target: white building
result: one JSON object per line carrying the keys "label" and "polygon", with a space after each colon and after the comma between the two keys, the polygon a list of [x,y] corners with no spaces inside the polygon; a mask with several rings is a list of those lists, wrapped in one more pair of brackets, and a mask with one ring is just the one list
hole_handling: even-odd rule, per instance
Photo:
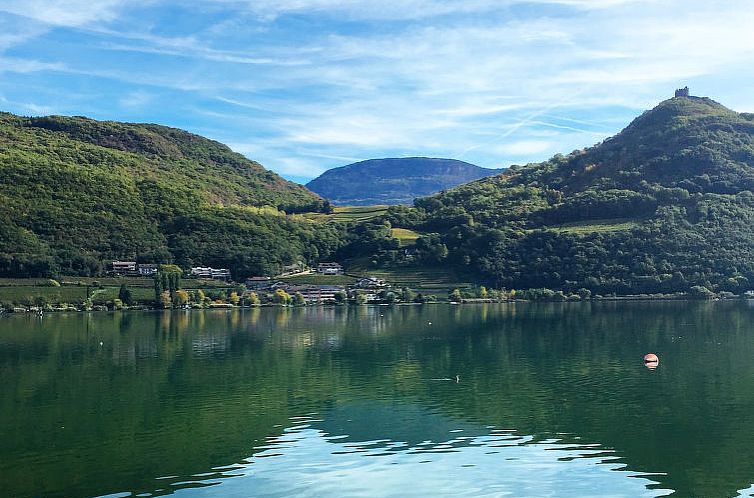
{"label": "white building", "polygon": [[340,275],[344,273],[344,269],[339,263],[331,262],[324,263],[319,263],[317,267],[317,272],[324,275]]}
{"label": "white building", "polygon": [[138,273],[143,276],[152,276],[158,272],[160,265],[158,264],[138,264]]}
{"label": "white building", "polygon": [[113,273],[120,275],[133,274],[137,272],[137,263],[134,261],[113,261],[111,264]]}
{"label": "white building", "polygon": [[231,275],[229,269],[217,269],[210,267],[192,267],[190,273],[191,275],[199,278],[218,279],[225,280],[229,279]]}

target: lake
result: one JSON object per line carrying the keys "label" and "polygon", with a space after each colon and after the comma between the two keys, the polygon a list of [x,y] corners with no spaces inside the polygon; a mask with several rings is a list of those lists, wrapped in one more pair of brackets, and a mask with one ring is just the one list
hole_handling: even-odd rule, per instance
{"label": "lake", "polygon": [[[747,301],[725,302],[616,302],[279,309],[27,315],[0,316],[0,497],[157,496],[171,494],[189,498],[219,496],[508,496],[523,497],[750,496],[754,489],[754,307]],[[642,363],[645,352],[658,353],[660,364],[654,371]]]}

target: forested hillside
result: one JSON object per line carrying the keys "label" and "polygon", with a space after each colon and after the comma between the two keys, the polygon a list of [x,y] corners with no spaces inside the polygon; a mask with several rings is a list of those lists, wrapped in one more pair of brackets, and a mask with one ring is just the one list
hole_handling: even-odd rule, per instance
{"label": "forested hillside", "polygon": [[411,205],[416,198],[433,194],[464,183],[496,174],[499,170],[483,168],[459,160],[418,157],[401,158],[372,159],[329,170],[307,184],[309,189],[338,205],[362,206],[367,205]]}
{"label": "forested hillside", "polygon": [[97,121],[76,117],[26,118],[4,113],[0,115],[0,276],[99,275],[105,263],[114,259],[133,259],[143,262],[177,263],[185,267],[194,264],[231,267],[236,277],[274,272],[279,266],[299,259],[310,260],[330,254],[339,244],[340,237],[335,228],[285,216],[288,212],[327,211],[330,204],[301,186],[285,180],[221,144],[184,131],[160,126]]}
{"label": "forested hillside", "polygon": [[[707,98],[679,97],[665,101],[637,118],[618,135],[590,148],[556,156],[543,163],[512,167],[501,174],[416,200],[414,207],[394,206],[378,217],[345,225],[322,215],[289,215],[300,212],[327,212],[330,204],[304,188],[288,182],[216,142],[170,128],[57,117],[27,118],[0,113],[0,276],[100,275],[111,259],[230,267],[236,279],[255,274],[274,274],[285,263],[333,258],[371,268],[446,268],[492,286],[519,289],[546,288],[571,292],[608,294],[745,292],[754,288],[754,115],[736,113]],[[396,228],[410,229],[420,237],[405,247],[395,238]]]}
{"label": "forested hillside", "polygon": [[414,208],[393,207],[387,218],[394,226],[419,230],[426,234],[420,241],[426,249],[416,256],[477,271],[489,284],[511,288],[587,289],[599,293],[653,293],[687,291],[703,294],[709,291],[743,292],[754,285],[754,116],[734,112],[707,98],[681,97],[668,100],[640,116],[618,135],[590,148],[556,156],[543,163],[511,168],[500,175],[470,183],[440,194],[417,200]]}

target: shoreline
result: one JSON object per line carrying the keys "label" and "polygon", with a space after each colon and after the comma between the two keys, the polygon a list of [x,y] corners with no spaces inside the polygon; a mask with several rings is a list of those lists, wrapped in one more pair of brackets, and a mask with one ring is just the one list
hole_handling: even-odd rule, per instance
{"label": "shoreline", "polygon": [[635,295],[627,296],[613,296],[576,300],[537,300],[515,299],[508,300],[468,299],[461,302],[449,301],[436,301],[420,303],[367,303],[361,304],[349,303],[345,304],[323,303],[315,303],[303,305],[262,304],[255,306],[219,306],[176,308],[161,308],[144,306],[126,307],[118,309],[112,309],[102,306],[95,309],[79,309],[75,307],[40,309],[36,307],[23,308],[17,307],[11,310],[0,308],[0,317],[7,315],[38,315],[66,313],[103,313],[126,312],[181,312],[210,311],[257,310],[274,308],[285,309],[330,308],[396,307],[434,305],[466,306],[484,304],[515,304],[519,303],[540,304],[578,304],[608,302],[700,302],[741,301],[746,302],[754,300],[754,297],[742,296],[706,299],[701,299],[683,296],[654,297]]}

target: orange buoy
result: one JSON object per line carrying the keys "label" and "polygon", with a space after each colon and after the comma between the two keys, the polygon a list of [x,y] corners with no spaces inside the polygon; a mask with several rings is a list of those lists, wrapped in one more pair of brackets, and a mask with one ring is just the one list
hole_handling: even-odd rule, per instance
{"label": "orange buoy", "polygon": [[649,353],[644,356],[644,363],[648,368],[653,369],[657,368],[657,367],[659,363],[659,359],[657,355],[653,353]]}

